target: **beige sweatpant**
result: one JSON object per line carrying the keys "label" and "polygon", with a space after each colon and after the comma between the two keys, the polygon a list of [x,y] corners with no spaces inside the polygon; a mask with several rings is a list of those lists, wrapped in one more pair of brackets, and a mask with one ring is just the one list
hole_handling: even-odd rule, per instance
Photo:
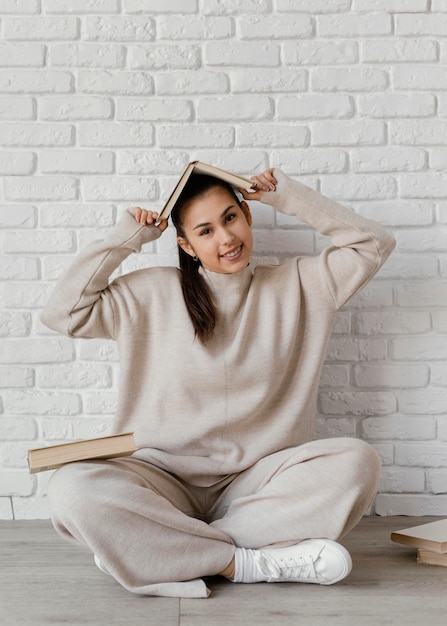
{"label": "beige sweatpant", "polygon": [[49,498],[53,524],[61,535],[88,547],[122,586],[136,594],[182,597],[206,597],[209,593],[201,577],[220,573],[231,561],[236,547],[255,548],[296,543],[304,539],[322,537],[337,540],[355,526],[369,506],[376,492],[380,475],[380,461],[374,449],[360,439],[336,438],[311,442],[270,455],[241,473],[217,478],[213,486],[205,488],[188,485],[181,479],[147,462],[130,457],[104,461],[75,463],[64,466],[52,476],[49,487]]}

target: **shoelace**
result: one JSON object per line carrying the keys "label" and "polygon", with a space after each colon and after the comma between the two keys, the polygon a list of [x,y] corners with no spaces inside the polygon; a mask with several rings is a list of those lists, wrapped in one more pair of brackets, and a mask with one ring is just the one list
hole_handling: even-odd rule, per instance
{"label": "shoelace", "polygon": [[296,558],[290,557],[286,559],[281,558],[276,561],[271,555],[260,552],[254,557],[257,563],[264,575],[268,576],[268,582],[274,579],[291,580],[316,580],[318,576],[315,567],[315,563],[320,553],[306,556],[300,556]]}

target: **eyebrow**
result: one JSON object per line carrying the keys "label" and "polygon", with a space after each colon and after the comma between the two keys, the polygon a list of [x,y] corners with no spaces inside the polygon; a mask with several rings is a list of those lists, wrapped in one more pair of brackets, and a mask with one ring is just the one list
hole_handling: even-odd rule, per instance
{"label": "eyebrow", "polygon": [[[228,211],[236,207],[235,206],[234,204],[229,206],[228,206],[221,215],[220,218],[224,218]],[[206,222],[208,223],[201,223],[195,226],[193,229],[194,230],[208,226],[212,223],[210,222]]]}

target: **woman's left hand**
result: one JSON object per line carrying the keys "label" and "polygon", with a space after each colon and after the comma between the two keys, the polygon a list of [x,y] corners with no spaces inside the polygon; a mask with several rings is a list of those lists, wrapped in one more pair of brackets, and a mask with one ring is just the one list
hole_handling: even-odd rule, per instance
{"label": "woman's left hand", "polygon": [[273,174],[275,168],[269,168],[260,174],[256,176],[252,177],[253,183],[254,181],[255,191],[249,191],[241,189],[239,191],[243,196],[245,200],[257,200],[261,201],[264,193],[272,191],[276,191],[277,180],[275,178]]}

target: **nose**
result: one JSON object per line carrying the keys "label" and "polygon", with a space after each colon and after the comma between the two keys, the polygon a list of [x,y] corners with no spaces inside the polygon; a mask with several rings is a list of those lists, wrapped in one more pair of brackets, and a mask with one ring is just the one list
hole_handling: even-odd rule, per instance
{"label": "nose", "polygon": [[222,228],[220,234],[220,243],[224,245],[228,245],[232,244],[235,239],[235,235],[232,233],[230,229],[226,228]]}

